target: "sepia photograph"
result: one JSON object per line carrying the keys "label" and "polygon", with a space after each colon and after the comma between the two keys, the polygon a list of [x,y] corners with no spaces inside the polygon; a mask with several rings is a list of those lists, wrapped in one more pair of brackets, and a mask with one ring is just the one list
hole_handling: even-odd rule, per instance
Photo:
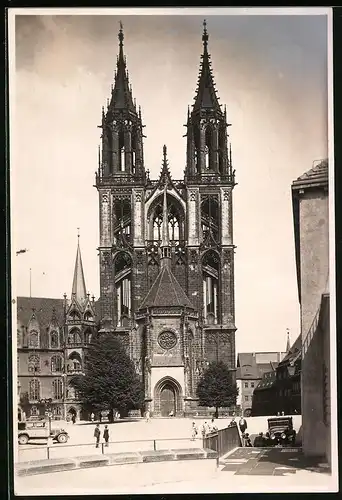
{"label": "sepia photograph", "polygon": [[206,8],[118,8],[8,9],[8,27],[12,347],[14,493],[23,496],[196,493],[338,492],[334,183],[332,17],[331,8]]}

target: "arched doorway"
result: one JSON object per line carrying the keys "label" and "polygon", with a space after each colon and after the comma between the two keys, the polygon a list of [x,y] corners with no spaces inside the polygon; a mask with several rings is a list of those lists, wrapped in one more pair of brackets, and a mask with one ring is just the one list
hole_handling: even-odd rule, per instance
{"label": "arched doorway", "polygon": [[182,414],[183,409],[182,398],[182,389],[179,383],[174,379],[170,377],[164,377],[156,384],[154,394],[154,405],[153,414],[157,416],[168,417],[172,411],[174,416]]}
{"label": "arched doorway", "polygon": [[176,413],[176,397],[174,388],[170,383],[166,383],[163,387],[160,394],[160,408],[161,416],[166,417],[170,415],[170,411],[171,413],[172,411],[174,416]]}

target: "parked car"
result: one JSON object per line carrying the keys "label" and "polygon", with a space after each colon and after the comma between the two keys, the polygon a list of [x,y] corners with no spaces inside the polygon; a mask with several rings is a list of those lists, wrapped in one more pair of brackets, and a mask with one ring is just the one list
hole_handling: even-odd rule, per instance
{"label": "parked car", "polygon": [[18,441],[21,445],[26,444],[31,440],[48,439],[50,436],[54,442],[62,443],[66,443],[68,441],[69,437],[68,433],[64,429],[56,428],[49,430],[48,422],[44,421],[35,421],[18,422]]}
{"label": "parked car", "polygon": [[292,417],[285,417],[284,416],[280,417],[268,418],[268,432],[270,436],[273,445],[294,445],[296,437],[296,432],[293,428],[293,422]]}

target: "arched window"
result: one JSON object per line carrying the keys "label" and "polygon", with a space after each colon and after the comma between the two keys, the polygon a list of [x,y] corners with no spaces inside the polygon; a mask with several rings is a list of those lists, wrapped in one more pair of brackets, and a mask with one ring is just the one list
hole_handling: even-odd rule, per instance
{"label": "arched window", "polygon": [[52,389],[53,399],[62,399],[63,397],[63,385],[62,380],[58,379],[56,379],[52,381]]}
{"label": "arched window", "polygon": [[84,334],[85,342],[86,344],[90,344],[92,339],[92,333],[90,329],[89,329],[87,330],[86,330]]}
{"label": "arched window", "polygon": [[79,312],[77,310],[73,309],[71,312],[70,310],[69,317],[72,321],[76,321],[81,319]]}
{"label": "arched window", "polygon": [[118,326],[126,326],[131,316],[131,277],[132,261],[130,255],[125,252],[121,252],[116,258],[114,262],[115,281],[116,291],[117,308]]}
{"label": "arched window", "polygon": [[216,242],[219,238],[219,219],[220,221],[219,212],[219,206],[218,202],[217,195],[206,195],[202,197],[201,210],[201,218],[203,239],[207,238],[209,231]]}
{"label": "arched window", "polygon": [[35,401],[39,400],[40,398],[40,381],[37,379],[31,379],[29,383],[29,399]]}
{"label": "arched window", "polygon": [[86,321],[91,321],[93,320],[93,316],[90,311],[86,311],[84,315],[85,322]]}
{"label": "arched window", "polygon": [[212,168],[212,131],[210,127],[206,127],[205,138],[205,169],[207,170],[211,170]]}
{"label": "arched window", "polygon": [[51,361],[51,371],[54,372],[62,372],[63,364],[63,360],[61,356],[55,355],[57,356],[52,356]]}
{"label": "arched window", "polygon": [[71,330],[70,330],[68,334],[68,344],[71,345],[81,345],[82,343],[82,339],[81,334],[79,329],[75,328]]}
{"label": "arched window", "polygon": [[32,331],[29,333],[28,340],[28,347],[33,348],[38,348],[39,346],[39,337],[38,332],[34,331]]}
{"label": "arched window", "polygon": [[[175,245],[179,244],[179,240],[183,239],[183,222],[184,218],[182,209],[177,202],[172,196],[168,196],[167,199],[168,221],[169,237],[171,241],[171,244]],[[151,234],[153,241],[160,244],[162,237],[163,215],[163,198],[159,197],[157,202],[153,206],[151,214],[152,224],[152,234]]]}
{"label": "arched window", "polygon": [[59,346],[59,337],[57,332],[56,331],[52,331],[50,334],[50,347],[53,348],[58,348]]}
{"label": "arched window", "polygon": [[30,411],[30,415],[33,416],[37,416],[39,415],[39,411],[37,407],[35,405],[31,407]]}
{"label": "arched window", "polygon": [[219,289],[219,256],[214,251],[209,251],[204,256],[202,261],[203,277],[203,314],[205,322],[211,324],[217,323],[218,319]]}
{"label": "arched window", "polygon": [[205,169],[208,170],[210,169],[209,156],[209,150],[208,146],[205,146]]}
{"label": "arched window", "polygon": [[31,373],[36,373],[40,372],[40,360],[38,355],[30,355],[28,359],[28,371]]}
{"label": "arched window", "polygon": [[75,352],[74,352],[69,356],[68,363],[68,371],[71,372],[81,372],[82,370],[82,362],[81,358],[79,354]]}
{"label": "arched window", "polygon": [[75,388],[73,380],[71,380],[68,385],[67,390],[67,398],[76,400],[80,399],[80,395],[78,390]]}

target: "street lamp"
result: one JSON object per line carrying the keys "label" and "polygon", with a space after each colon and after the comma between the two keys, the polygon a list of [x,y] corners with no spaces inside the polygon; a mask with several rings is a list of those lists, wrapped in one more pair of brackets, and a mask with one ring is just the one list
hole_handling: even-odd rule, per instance
{"label": "street lamp", "polygon": [[43,398],[39,400],[39,404],[40,403],[44,405],[44,412],[47,417],[48,417],[49,425],[49,437],[51,433],[51,419],[52,415],[51,410],[51,406],[49,406],[52,402],[52,398],[48,398],[48,399]]}

